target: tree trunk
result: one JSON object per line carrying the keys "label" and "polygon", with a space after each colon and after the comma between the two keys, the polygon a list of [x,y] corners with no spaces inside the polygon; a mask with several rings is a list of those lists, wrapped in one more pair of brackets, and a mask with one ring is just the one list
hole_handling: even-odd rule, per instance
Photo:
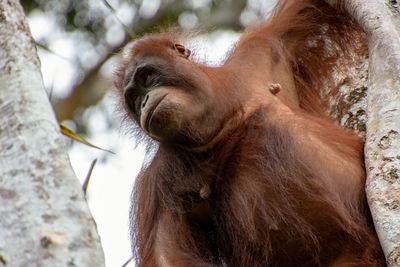
{"label": "tree trunk", "polygon": [[334,6],[341,5],[362,27],[368,36],[369,56],[369,70],[367,100],[367,107],[366,140],[365,153],[367,173],[367,196],[377,232],[387,260],[388,266],[400,266],[400,9],[398,0],[326,0]]}
{"label": "tree trunk", "polygon": [[0,200],[0,266],[43,267],[73,266],[92,267],[104,266],[104,257],[94,222],[90,214],[78,181],[72,171],[60,132],[43,85],[40,69],[40,65],[26,19],[18,0],[0,0]]}

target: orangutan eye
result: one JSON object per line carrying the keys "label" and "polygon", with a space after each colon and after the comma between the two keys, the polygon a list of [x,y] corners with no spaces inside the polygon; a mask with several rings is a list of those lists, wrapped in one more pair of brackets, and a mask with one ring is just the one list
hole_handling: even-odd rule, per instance
{"label": "orangutan eye", "polygon": [[160,74],[158,73],[157,69],[152,66],[148,65],[144,65],[146,66],[138,67],[134,75],[134,82],[136,86],[147,88],[152,86],[157,78]]}
{"label": "orangutan eye", "polygon": [[148,73],[146,77],[144,79],[144,85],[146,88],[152,86],[150,85],[154,84],[154,82],[157,76],[155,73]]}

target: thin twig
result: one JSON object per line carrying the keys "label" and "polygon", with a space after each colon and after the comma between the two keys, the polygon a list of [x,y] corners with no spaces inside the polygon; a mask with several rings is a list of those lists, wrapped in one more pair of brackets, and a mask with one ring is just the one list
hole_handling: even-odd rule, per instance
{"label": "thin twig", "polygon": [[89,182],[91,177],[92,172],[97,161],[97,159],[96,159],[92,161],[90,168],[86,177],[83,184],[82,185],[82,189],[86,197],[86,195],[87,191]]}
{"label": "thin twig", "polygon": [[127,260],[121,267],[125,267],[133,260],[133,256]]}
{"label": "thin twig", "polygon": [[37,42],[36,41],[36,46],[39,47],[47,52],[52,54],[62,59],[67,61],[71,61],[70,59],[64,56],[63,56],[56,52],[44,45]]}
{"label": "thin twig", "polygon": [[111,12],[116,19],[124,28],[124,29],[132,39],[135,35],[131,30],[130,27],[123,22],[121,20],[118,16],[117,13],[116,9],[107,1],[109,0],[102,0],[106,7],[110,9]]}
{"label": "thin twig", "polygon": [[52,102],[54,87],[54,82],[53,80],[49,89],[48,95],[50,102]]}

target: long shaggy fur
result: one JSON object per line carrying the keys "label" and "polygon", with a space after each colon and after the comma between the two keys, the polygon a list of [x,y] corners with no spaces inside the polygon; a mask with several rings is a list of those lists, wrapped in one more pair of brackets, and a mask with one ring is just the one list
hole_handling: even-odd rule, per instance
{"label": "long shaggy fur", "polygon": [[[251,72],[262,74],[264,70],[257,65],[264,60],[275,63],[284,62],[294,80],[299,106],[277,120],[269,106],[259,106],[245,121],[229,122],[230,126],[208,149],[198,152],[168,143],[159,144],[152,161],[145,165],[136,182],[132,196],[131,223],[133,249],[138,265],[143,267],[162,266],[220,266],[386,266],[372,223],[366,203],[363,184],[365,178],[362,152],[364,143],[353,134],[336,126],[324,113],[327,92],[335,92],[332,72],[345,69],[339,62],[350,60],[353,53],[365,48],[365,37],[357,25],[345,14],[333,8],[321,0],[281,0],[270,18],[266,21],[248,28],[221,67],[213,68],[196,63],[214,82],[215,92],[227,101],[231,99],[232,111],[240,112],[246,109],[236,100],[246,99],[245,90],[252,82]],[[116,73],[116,88],[121,91],[126,70],[133,57],[138,54],[151,53],[165,58],[165,47],[182,40],[178,33],[147,36],[130,46]],[[343,177],[337,176],[341,168],[357,173],[356,182],[346,181],[341,184]],[[204,201],[199,194],[205,184],[210,185],[212,195]]]}

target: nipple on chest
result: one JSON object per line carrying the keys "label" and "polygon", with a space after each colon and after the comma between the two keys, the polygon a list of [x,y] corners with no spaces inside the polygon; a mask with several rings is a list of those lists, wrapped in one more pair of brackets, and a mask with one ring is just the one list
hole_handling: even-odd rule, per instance
{"label": "nipple on chest", "polygon": [[275,95],[281,91],[281,85],[278,83],[272,83],[268,85],[268,88],[270,92],[274,95]]}
{"label": "nipple on chest", "polygon": [[199,194],[200,192],[200,197],[203,199],[208,199],[211,193],[211,190],[210,185],[207,184],[205,185],[201,188]]}

